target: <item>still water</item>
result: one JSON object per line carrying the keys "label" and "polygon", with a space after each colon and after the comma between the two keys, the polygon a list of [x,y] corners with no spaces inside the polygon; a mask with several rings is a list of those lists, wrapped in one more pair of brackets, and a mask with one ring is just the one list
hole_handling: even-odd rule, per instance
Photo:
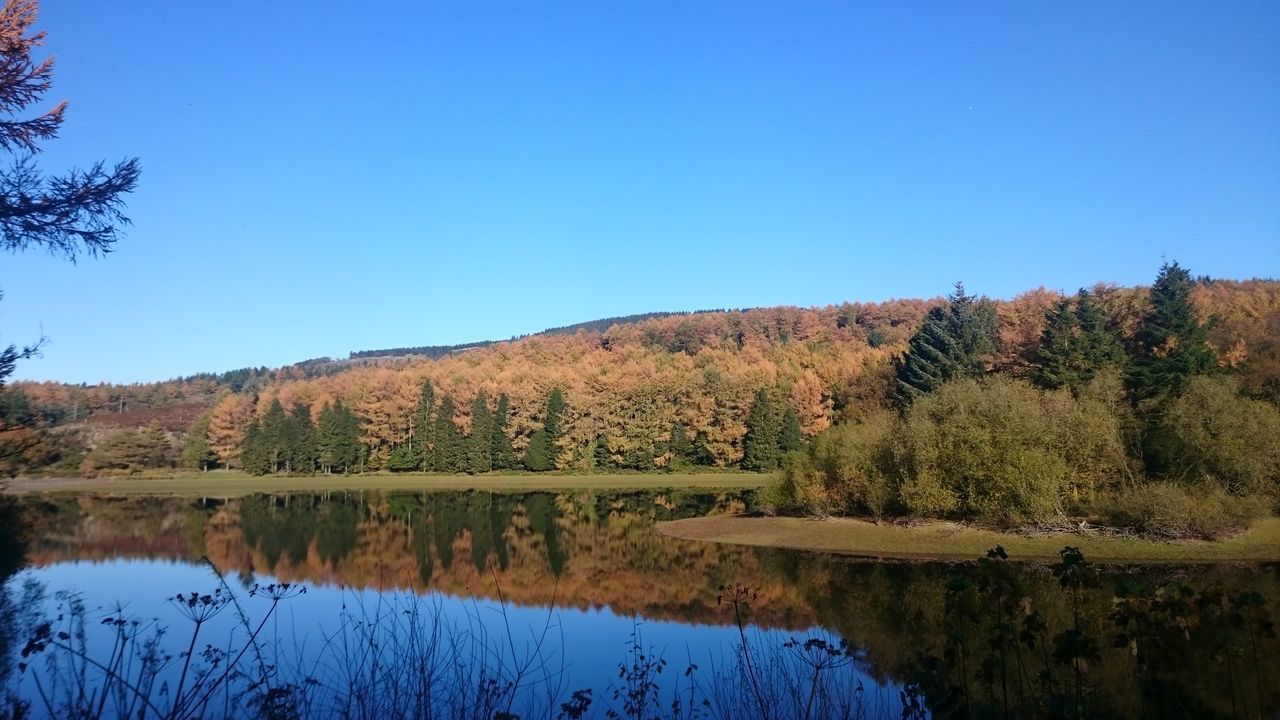
{"label": "still water", "polygon": [[1269,717],[1280,711],[1280,651],[1270,621],[1280,590],[1276,567],[1222,566],[1107,568],[1015,564],[997,560],[966,564],[888,563],[676,540],[658,534],[657,521],[747,509],[751,494],[692,491],[663,493],[455,493],[256,496],[225,501],[148,498],[29,498],[7,511],[12,546],[0,609],[0,681],[10,692],[5,708],[24,705],[34,717],[82,712],[88,716],[559,717]]}

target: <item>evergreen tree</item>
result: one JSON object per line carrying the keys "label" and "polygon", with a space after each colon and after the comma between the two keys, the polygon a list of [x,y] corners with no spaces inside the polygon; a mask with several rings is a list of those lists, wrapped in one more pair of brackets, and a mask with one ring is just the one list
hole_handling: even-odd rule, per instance
{"label": "evergreen tree", "polygon": [[436,471],[453,473],[462,472],[466,465],[466,450],[462,435],[454,420],[455,412],[454,402],[451,396],[445,394],[437,413],[434,434],[433,467]]}
{"label": "evergreen tree", "polygon": [[561,390],[555,387],[549,395],[542,428],[534,432],[526,449],[524,465],[531,471],[544,471],[556,469],[559,452],[558,441],[562,431],[561,424],[566,407]]}
{"label": "evergreen tree", "polygon": [[317,445],[319,462],[324,472],[349,472],[356,467],[359,460],[360,446],[358,435],[358,418],[339,401],[334,406],[324,405],[319,415],[317,433]]}
{"label": "evergreen tree", "polygon": [[269,468],[266,472],[276,472],[284,467],[288,457],[286,446],[288,431],[288,421],[281,402],[277,399],[272,402],[261,421],[261,438],[263,445],[263,449],[269,462]]}
{"label": "evergreen tree", "polygon": [[711,466],[715,465],[715,456],[710,447],[710,441],[709,434],[704,430],[699,430],[695,435],[692,450],[692,459],[695,464],[701,466]]}
{"label": "evergreen tree", "polygon": [[217,463],[217,456],[212,450],[208,442],[208,431],[212,416],[212,410],[208,410],[200,415],[185,435],[182,456],[182,462],[185,467],[205,471]]}
{"label": "evergreen tree", "polygon": [[901,402],[907,403],[919,396],[932,391],[948,380],[958,377],[977,377],[985,372],[983,358],[996,349],[997,325],[994,305],[987,299],[967,295],[962,283],[957,283],[946,308],[938,307],[930,311],[921,327],[911,338],[907,354],[897,361],[898,396]]}
{"label": "evergreen tree", "polygon": [[1070,388],[1077,389],[1083,384],[1082,372],[1085,362],[1078,317],[1069,299],[1063,298],[1054,309],[1046,313],[1046,322],[1037,350],[1034,380],[1038,386],[1048,389]]}
{"label": "evergreen tree", "polygon": [[499,398],[496,412],[494,416],[491,445],[491,451],[492,469],[497,470],[508,470],[515,469],[518,465],[514,448],[511,439],[508,434],[508,428],[510,420],[509,400],[507,394],[502,394]]}
{"label": "evergreen tree", "polygon": [[479,474],[488,472],[493,468],[492,456],[494,423],[487,405],[487,394],[482,390],[477,393],[473,402],[472,411],[472,428],[467,444],[466,471],[471,474]]}
{"label": "evergreen tree", "polygon": [[271,455],[265,440],[260,422],[255,420],[246,428],[241,454],[241,466],[244,471],[254,475],[262,475],[273,471]]}
{"label": "evergreen tree", "polygon": [[387,467],[391,472],[406,472],[418,469],[420,460],[412,445],[407,443],[395,446],[390,453],[388,460]]}
{"label": "evergreen tree", "polygon": [[425,380],[422,386],[418,406],[412,419],[413,425],[410,444],[413,452],[416,454],[418,467],[429,470],[433,468],[434,464],[432,453],[435,426],[433,421],[434,403],[434,391],[430,380]]}
{"label": "evergreen tree", "polygon": [[748,415],[742,463],[743,469],[761,472],[775,470],[780,466],[781,454],[780,443],[782,426],[781,417],[773,400],[765,390],[758,390]]}
{"label": "evergreen tree", "polygon": [[318,451],[315,428],[312,422],[309,408],[303,402],[296,402],[287,421],[286,443],[288,460],[287,465],[289,471],[297,473],[314,473],[318,460]]}
{"label": "evergreen tree", "polygon": [[1191,377],[1217,371],[1216,355],[1207,343],[1208,327],[1197,320],[1191,298],[1193,283],[1189,273],[1175,262],[1162,266],[1150,293],[1149,308],[1137,333],[1135,358],[1128,377],[1129,388],[1135,400],[1142,401],[1171,398],[1179,395]]}
{"label": "evergreen tree", "polygon": [[675,421],[672,426],[669,439],[667,445],[667,449],[671,454],[673,460],[681,462],[687,462],[692,460],[693,448],[685,427],[680,421]]}
{"label": "evergreen tree", "polygon": [[592,449],[592,460],[594,469],[602,469],[609,468],[613,463],[612,455],[610,451],[607,439],[604,434],[599,434],[594,438]]}
{"label": "evergreen tree", "polygon": [[1105,317],[1087,289],[1080,289],[1073,303],[1065,298],[1052,310],[1046,313],[1046,325],[1036,352],[1036,369],[1033,379],[1041,387],[1048,389],[1068,388],[1077,392],[1103,368],[1123,366],[1127,359],[1119,339],[1107,326]]}
{"label": "evergreen tree", "polygon": [[784,455],[791,452],[804,450],[805,446],[802,431],[798,417],[794,410],[788,407],[783,415],[779,441],[780,453]]}

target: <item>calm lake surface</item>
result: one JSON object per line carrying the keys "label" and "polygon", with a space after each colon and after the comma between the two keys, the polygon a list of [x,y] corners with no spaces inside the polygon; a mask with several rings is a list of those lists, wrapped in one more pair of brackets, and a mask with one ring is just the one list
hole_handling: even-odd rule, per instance
{"label": "calm lake surface", "polygon": [[[549,717],[748,717],[1058,716],[1119,717],[1271,717],[1280,711],[1280,649],[1269,624],[1280,597],[1280,576],[1275,565],[1068,569],[1009,563],[888,563],[670,539],[656,532],[659,521],[749,508],[750,493],[677,491],[668,493],[455,493],[256,496],[225,501],[160,498],[25,498],[8,512],[6,578],[0,618],[0,681],[37,716],[60,714],[55,687],[76,688],[74,668],[110,666],[124,627],[158,656],[150,717],[195,683],[197,669],[183,674],[185,650],[211,670],[203,682],[219,688],[186,716],[238,715]],[[102,717],[128,713],[129,704],[110,692]],[[214,608],[193,643],[192,618]],[[52,620],[43,642],[37,628]]]}

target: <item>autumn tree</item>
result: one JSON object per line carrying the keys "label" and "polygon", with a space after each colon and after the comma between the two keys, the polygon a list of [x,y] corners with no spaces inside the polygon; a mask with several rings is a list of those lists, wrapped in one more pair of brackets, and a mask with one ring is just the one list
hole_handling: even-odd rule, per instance
{"label": "autumn tree", "polygon": [[224,467],[236,467],[240,465],[242,448],[244,444],[247,429],[254,418],[254,399],[248,395],[226,394],[213,408],[207,433],[209,447],[217,457],[219,463]]}
{"label": "autumn tree", "polygon": [[[81,254],[95,255],[109,253],[129,219],[123,214],[123,196],[136,188],[140,170],[137,159],[125,159],[109,169],[101,162],[57,175],[47,175],[38,168],[33,159],[41,150],[41,143],[56,138],[65,118],[66,101],[24,118],[22,114],[43,101],[52,84],[54,61],[51,56],[37,62],[32,56],[33,49],[43,44],[45,33],[31,32],[38,10],[37,0],[7,0],[0,9],[0,112],[7,116],[0,124],[0,149],[10,154],[9,166],[0,170],[0,247],[11,252],[40,249],[74,262]],[[39,341],[22,349],[12,344],[0,351],[0,389],[17,362],[38,352]]]}

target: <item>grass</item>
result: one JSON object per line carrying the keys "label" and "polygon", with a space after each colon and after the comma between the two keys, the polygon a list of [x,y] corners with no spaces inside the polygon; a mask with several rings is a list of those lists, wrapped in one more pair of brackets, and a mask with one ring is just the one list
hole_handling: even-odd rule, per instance
{"label": "grass", "polygon": [[546,474],[488,474],[476,476],[420,473],[388,474],[284,476],[275,475],[255,476],[235,471],[213,471],[111,478],[69,478],[61,479],[27,478],[11,481],[5,491],[12,493],[85,493],[119,495],[218,497],[227,498],[259,493],[346,491],[443,491],[476,490],[499,492],[557,491],[586,489],[641,490],[696,488],[761,488],[771,479],[768,475],[739,473],[602,474],[598,475]]}
{"label": "grass", "polygon": [[713,516],[659,523],[659,531],[671,537],[745,545],[775,547],[879,558],[920,559],[972,559],[1001,544],[1014,560],[1058,560],[1058,552],[1065,544],[1079,547],[1090,560],[1101,562],[1263,562],[1280,560],[1280,518],[1272,517],[1255,522],[1248,531],[1221,541],[1165,541],[1074,533],[1057,533],[1037,536],[988,530],[950,522],[932,521],[911,525],[878,524],[863,520],[842,518],[821,520],[790,517]]}

